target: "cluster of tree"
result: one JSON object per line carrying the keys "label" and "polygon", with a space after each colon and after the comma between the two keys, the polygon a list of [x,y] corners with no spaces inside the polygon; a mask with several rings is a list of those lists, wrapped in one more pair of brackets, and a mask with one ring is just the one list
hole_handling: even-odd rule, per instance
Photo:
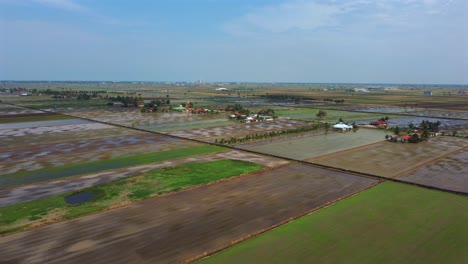
{"label": "cluster of tree", "polygon": [[[432,122],[427,120],[423,120],[418,127],[411,123],[408,126],[406,135],[409,135],[410,137],[407,141],[411,143],[416,143],[424,141],[426,141],[430,136],[439,131],[439,127],[442,123],[440,121]],[[393,131],[395,135],[400,136],[403,130],[398,127],[393,127]],[[386,139],[390,139],[388,135],[386,135]]]}
{"label": "cluster of tree", "polygon": [[251,111],[250,110],[243,107],[243,106],[239,104],[235,104],[233,105],[228,105],[225,109],[227,110],[225,111],[230,111],[234,113],[239,113],[243,115],[250,115]]}
{"label": "cluster of tree", "polygon": [[238,138],[236,137],[231,137],[227,139],[223,139],[219,140],[215,139],[215,143],[230,145],[229,144],[241,143],[252,140],[260,140],[275,137],[287,135],[300,133],[318,130],[323,128],[327,125],[323,124],[313,124],[315,125],[306,126],[294,129],[281,130],[277,131],[273,131],[257,134],[259,133],[247,135],[243,137]]}
{"label": "cluster of tree", "polygon": [[142,113],[154,112],[158,112],[158,111],[162,112],[166,112],[171,110],[170,103],[170,99],[162,100],[157,99],[152,101],[148,103],[145,103],[141,110]]}
{"label": "cluster of tree", "polygon": [[126,96],[122,96],[118,95],[117,97],[108,97],[108,99],[112,102],[121,102],[123,105],[123,107],[129,107],[138,106],[138,102],[143,100],[142,99],[141,97]]}
{"label": "cluster of tree", "polygon": [[327,113],[323,110],[319,110],[319,111],[316,115],[317,117],[321,119],[326,116],[327,116]]}
{"label": "cluster of tree", "polygon": [[388,121],[389,119],[389,117],[387,116],[383,117],[379,118],[381,119],[377,119],[380,121]]}
{"label": "cluster of tree", "polygon": [[0,88],[1,93],[2,92],[6,92],[8,91],[13,94],[17,94],[28,91],[26,88],[18,87],[14,87],[12,88]]}
{"label": "cluster of tree", "polygon": [[275,111],[273,109],[267,108],[269,109],[263,109],[257,112],[258,115],[275,116]]}

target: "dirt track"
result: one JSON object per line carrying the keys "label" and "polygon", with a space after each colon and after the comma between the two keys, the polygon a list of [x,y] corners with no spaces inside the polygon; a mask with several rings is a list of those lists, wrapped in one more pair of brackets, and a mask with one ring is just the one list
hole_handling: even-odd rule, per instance
{"label": "dirt track", "polygon": [[0,260],[7,262],[54,263],[177,263],[228,245],[233,241],[268,228],[330,202],[364,189],[378,181],[325,170],[303,165],[293,164],[276,169],[170,195],[148,200],[123,208],[81,217],[76,219],[6,236],[0,238]]}

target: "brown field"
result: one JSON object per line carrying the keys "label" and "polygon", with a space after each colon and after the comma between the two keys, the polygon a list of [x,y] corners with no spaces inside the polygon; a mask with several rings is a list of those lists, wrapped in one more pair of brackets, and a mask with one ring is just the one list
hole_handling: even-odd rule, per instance
{"label": "brown field", "polygon": [[426,142],[416,144],[383,142],[369,145],[354,149],[347,150],[306,160],[308,161],[329,166],[382,176],[392,178],[398,177],[407,172],[439,159],[446,155],[460,150],[468,145],[468,141],[466,139],[450,137],[435,137]]}
{"label": "brown field", "polygon": [[127,207],[94,214],[63,222],[42,227],[27,231],[0,237],[0,255],[5,262],[49,263],[80,263],[89,262],[110,263],[178,263],[229,245],[235,241],[267,229],[322,206],[376,184],[375,180],[325,170],[303,165],[294,164],[275,169],[173,194],[144,201]]}
{"label": "brown field", "polygon": [[403,180],[446,189],[468,193],[468,150],[465,148],[459,152],[442,158],[417,170],[400,177]]}

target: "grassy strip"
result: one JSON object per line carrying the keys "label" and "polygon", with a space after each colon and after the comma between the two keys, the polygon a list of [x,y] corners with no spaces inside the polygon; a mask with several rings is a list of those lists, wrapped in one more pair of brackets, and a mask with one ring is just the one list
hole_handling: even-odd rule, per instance
{"label": "grassy strip", "polygon": [[65,120],[70,119],[74,119],[74,117],[72,117],[61,115],[43,115],[39,114],[37,115],[26,116],[20,117],[14,117],[0,118],[0,124],[18,123],[23,122],[31,122],[44,121]]}
{"label": "grassy strip", "polygon": [[387,182],[354,196],[266,233],[253,238],[200,261],[202,263],[465,263],[468,257],[468,205],[468,198],[447,193],[439,192],[395,183]]}
{"label": "grassy strip", "polygon": [[6,188],[19,185],[38,182],[85,174],[94,173],[106,170],[116,169],[144,164],[198,155],[224,151],[224,148],[210,145],[202,145],[197,147],[185,148],[159,152],[142,154],[126,157],[119,157],[107,160],[103,160],[63,166],[59,167],[42,169],[40,170],[23,172],[0,176],[0,188]]}
{"label": "grassy strip", "polygon": [[66,203],[64,198],[74,193],[73,192],[8,206],[0,207],[0,233],[6,233],[11,232],[43,222],[52,222],[58,219],[68,219],[81,215],[102,210],[117,205],[137,201],[158,195],[175,191],[250,172],[260,170],[262,166],[251,162],[234,160],[220,160],[200,163],[190,163],[175,167],[154,170],[138,176],[126,178],[84,189],[80,191],[90,193],[95,195],[91,201],[80,205],[73,206]]}

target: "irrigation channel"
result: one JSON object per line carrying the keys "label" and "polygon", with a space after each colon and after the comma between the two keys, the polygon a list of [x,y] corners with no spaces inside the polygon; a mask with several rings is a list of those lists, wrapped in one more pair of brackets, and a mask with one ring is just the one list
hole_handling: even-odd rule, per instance
{"label": "irrigation channel", "polygon": [[330,170],[335,172],[339,172],[351,174],[357,176],[369,178],[378,180],[383,181],[388,181],[410,185],[428,189],[451,193],[464,196],[468,196],[468,192],[456,191],[428,185],[412,182],[407,181],[396,178],[389,178],[368,173],[361,172],[324,165],[308,161],[304,161],[270,154],[249,150],[237,148],[233,146],[228,146],[220,144],[208,142],[205,141],[167,134],[162,133],[123,125],[110,123],[103,121],[96,120],[89,118],[85,118],[68,114],[46,110],[41,109],[37,109],[26,107],[21,106],[9,103],[3,103],[18,107],[37,111],[41,111],[45,113],[51,113],[58,114],[97,123],[106,124],[106,125],[136,130],[138,131],[150,133],[162,136],[165,136],[177,139],[186,140],[203,144],[211,145],[259,155],[262,155],[285,160],[319,168],[324,169]]}

